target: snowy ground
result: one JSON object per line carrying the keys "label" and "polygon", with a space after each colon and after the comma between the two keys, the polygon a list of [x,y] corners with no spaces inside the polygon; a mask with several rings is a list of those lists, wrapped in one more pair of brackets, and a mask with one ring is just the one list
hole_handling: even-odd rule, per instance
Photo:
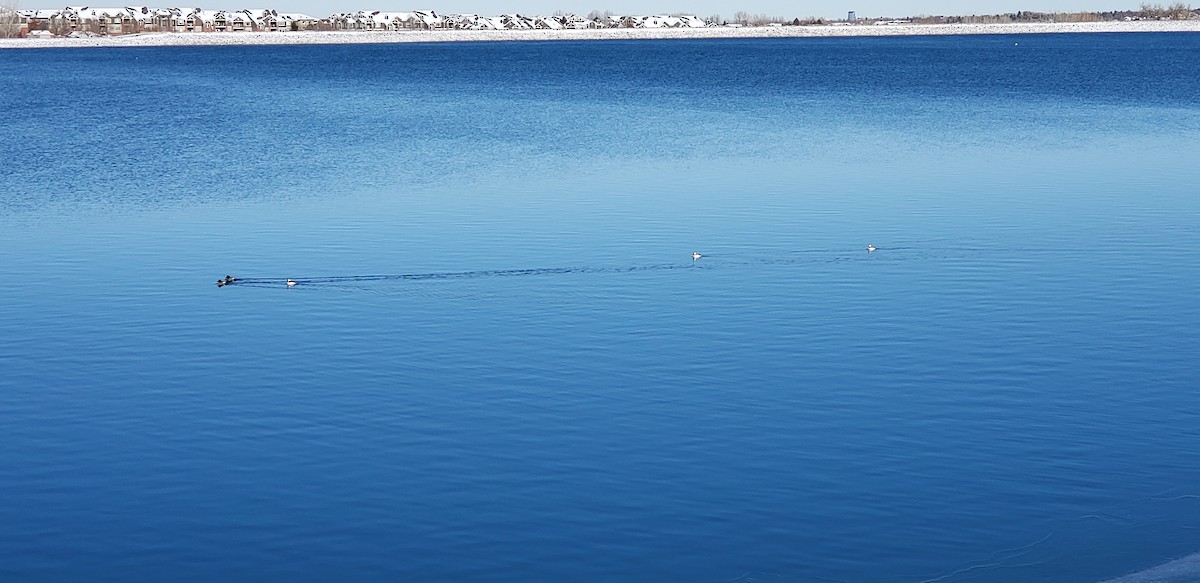
{"label": "snowy ground", "polygon": [[0,48],[69,47],[97,46],[102,47],[238,45],[331,44],[461,41],[599,40],[623,39],[824,37],[861,36],[992,34],[1119,32],[1200,32],[1200,20],[1185,21],[1153,21],[1037,24],[887,25],[759,27],[739,28],[667,29],[644,29],[472,31],[458,30],[382,32],[296,32],[160,33],[109,37],[0,39]]}
{"label": "snowy ground", "polygon": [[1150,569],[1115,579],[1108,580],[1101,583],[1195,583],[1200,581],[1200,552]]}

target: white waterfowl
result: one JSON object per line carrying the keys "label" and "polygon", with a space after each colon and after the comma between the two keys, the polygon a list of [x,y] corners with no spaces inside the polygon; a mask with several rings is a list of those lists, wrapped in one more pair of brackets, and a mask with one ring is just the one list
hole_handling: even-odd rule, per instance
{"label": "white waterfowl", "polygon": [[692,252],[692,257],[693,261],[695,261],[701,258],[702,256],[703,255],[697,252]]}
{"label": "white waterfowl", "polygon": [[296,281],[290,278],[289,277],[286,281],[287,288],[288,287],[293,287],[296,285]]}
{"label": "white waterfowl", "polygon": [[876,251],[877,248],[872,244],[868,244],[866,248],[868,252],[872,252]]}

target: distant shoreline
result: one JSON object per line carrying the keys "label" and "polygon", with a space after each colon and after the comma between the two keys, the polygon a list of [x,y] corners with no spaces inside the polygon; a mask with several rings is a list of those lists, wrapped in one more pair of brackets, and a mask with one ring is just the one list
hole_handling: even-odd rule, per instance
{"label": "distant shoreline", "polygon": [[1076,23],[935,24],[859,25],[840,26],[831,25],[729,28],[725,27],[662,29],[530,30],[489,31],[457,30],[371,32],[356,31],[152,33],[108,37],[0,39],[0,48],[136,47],[159,46],[311,45],[322,44],[376,44],[418,42],[474,42],[507,41],[598,40],[748,38],[806,38],[884,36],[931,36],[997,34],[1170,32],[1200,32],[1200,20],[1181,21],[1128,21]]}

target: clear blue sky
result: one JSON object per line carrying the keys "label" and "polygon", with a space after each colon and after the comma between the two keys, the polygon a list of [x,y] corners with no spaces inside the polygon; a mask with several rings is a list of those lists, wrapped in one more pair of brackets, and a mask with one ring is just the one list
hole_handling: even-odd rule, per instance
{"label": "clear blue sky", "polygon": [[[192,3],[205,8],[226,9],[269,7],[285,12],[301,12],[318,18],[334,13],[361,10],[407,11],[429,9],[445,13],[472,13],[491,15],[506,13],[537,14],[551,14],[558,10],[584,15],[593,9],[624,14],[656,14],[682,12],[704,16],[718,14],[730,19],[736,11],[774,16],[795,17],[818,16],[844,18],[849,10],[855,10],[860,17],[953,14],[990,14],[1025,10],[1042,11],[1080,11],[1137,10],[1141,0],[974,0],[967,2],[948,0],[611,0],[240,0],[196,0]],[[57,8],[58,4],[44,0],[22,0],[22,6],[48,4]],[[1171,0],[1153,0],[1168,5]]]}

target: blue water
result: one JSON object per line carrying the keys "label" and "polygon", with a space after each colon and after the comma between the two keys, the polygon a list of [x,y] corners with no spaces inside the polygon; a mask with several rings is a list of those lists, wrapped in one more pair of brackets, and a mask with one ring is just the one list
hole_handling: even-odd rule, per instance
{"label": "blue water", "polygon": [[[1089,582],[1138,571],[1200,550],[1200,261],[1200,34],[1102,35],[37,50],[0,52],[0,580],[129,580]],[[222,275],[256,279],[218,288]]]}

